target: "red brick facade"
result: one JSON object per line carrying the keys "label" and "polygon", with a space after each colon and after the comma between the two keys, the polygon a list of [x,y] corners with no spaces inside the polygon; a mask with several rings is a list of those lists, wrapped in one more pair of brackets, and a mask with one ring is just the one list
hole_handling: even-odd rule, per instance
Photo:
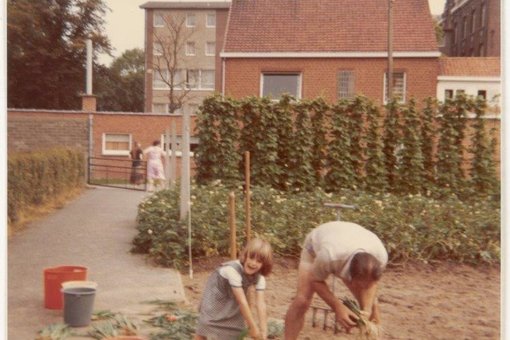
{"label": "red brick facade", "polygon": [[[251,58],[227,58],[225,70],[226,95],[238,98],[246,96],[260,96],[261,73],[266,72],[300,72],[302,76],[302,98],[315,98],[321,96],[328,100],[333,102],[338,100],[337,91],[337,74],[339,70],[353,70],[355,75],[355,93],[363,95],[382,105],[383,98],[384,73],[387,69],[387,59],[381,58],[350,59],[330,58],[317,59],[297,58],[292,59],[288,58],[261,59]],[[414,97],[421,101],[427,97],[434,97],[436,93],[436,86],[439,67],[438,58],[407,58],[394,60],[394,71],[403,71],[406,75],[406,99]]]}

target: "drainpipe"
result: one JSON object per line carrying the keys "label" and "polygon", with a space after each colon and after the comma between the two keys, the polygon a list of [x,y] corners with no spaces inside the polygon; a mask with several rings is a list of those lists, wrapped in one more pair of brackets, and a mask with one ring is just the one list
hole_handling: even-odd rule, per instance
{"label": "drainpipe", "polygon": [[222,88],[221,92],[222,96],[225,96],[225,64],[226,66],[225,58],[222,58]]}

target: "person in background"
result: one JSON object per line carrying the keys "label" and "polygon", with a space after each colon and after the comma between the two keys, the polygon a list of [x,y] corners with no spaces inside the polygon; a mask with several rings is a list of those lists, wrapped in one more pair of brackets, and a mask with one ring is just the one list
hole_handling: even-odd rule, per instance
{"label": "person in background", "polygon": [[[272,248],[268,242],[258,238],[254,238],[247,243],[241,254],[239,259],[224,263],[210,275],[206,284],[199,308],[199,318],[196,330],[195,340],[233,340],[238,339],[247,326],[250,337],[254,339],[267,339],[267,317],[265,297],[264,291],[266,287],[265,277],[269,275],[273,265]],[[259,323],[258,327],[247,300],[247,291],[250,286],[255,286],[256,292],[256,306]]]}
{"label": "person in background", "polygon": [[148,185],[147,190],[150,191],[159,190],[165,180],[164,170],[163,166],[162,157],[164,157],[164,152],[160,145],[160,140],[155,140],[152,145],[147,148],[142,152],[144,156],[147,161],[147,175]]}
{"label": "person in background", "polygon": [[311,304],[314,293],[318,294],[331,308],[335,313],[337,322],[349,332],[351,328],[356,326],[357,317],[330,289],[326,282],[330,274],[340,278],[356,299],[362,312],[374,323],[380,322],[378,305],[376,295],[378,282],[387,263],[388,254],[381,240],[372,232],[357,224],[343,221],[336,221],[323,224],[312,230],[305,238],[298,269],[298,283],[296,296],[289,307],[285,319],[285,340],[293,340],[297,338],[304,324],[305,314]]}
{"label": "person in background", "polygon": [[136,185],[142,184],[143,182],[142,164],[143,156],[143,151],[140,143],[136,141],[135,146],[132,150],[131,149],[130,155],[132,162],[132,169],[130,179],[130,183]]}

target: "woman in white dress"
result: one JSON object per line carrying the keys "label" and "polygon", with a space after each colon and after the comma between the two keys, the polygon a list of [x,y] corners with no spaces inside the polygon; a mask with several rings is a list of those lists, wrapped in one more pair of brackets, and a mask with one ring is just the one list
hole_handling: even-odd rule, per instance
{"label": "woman in white dress", "polygon": [[162,157],[164,157],[164,152],[160,145],[160,141],[156,140],[147,148],[143,151],[144,157],[147,161],[147,169],[148,191],[158,190],[162,183],[165,179]]}

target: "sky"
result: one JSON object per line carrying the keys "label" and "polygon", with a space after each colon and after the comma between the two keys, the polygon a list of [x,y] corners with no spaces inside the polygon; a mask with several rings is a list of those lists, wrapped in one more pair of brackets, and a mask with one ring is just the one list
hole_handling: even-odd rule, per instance
{"label": "sky", "polygon": [[[119,57],[124,51],[135,48],[139,48],[143,49],[145,24],[144,23],[144,10],[139,7],[148,1],[142,0],[104,0],[104,3],[112,10],[107,13],[105,20],[105,27],[106,33],[114,49],[113,53],[114,57]],[[432,14],[437,15],[442,13],[446,0],[428,0],[430,9]],[[107,55],[99,55],[99,63],[109,66],[113,59]]]}

